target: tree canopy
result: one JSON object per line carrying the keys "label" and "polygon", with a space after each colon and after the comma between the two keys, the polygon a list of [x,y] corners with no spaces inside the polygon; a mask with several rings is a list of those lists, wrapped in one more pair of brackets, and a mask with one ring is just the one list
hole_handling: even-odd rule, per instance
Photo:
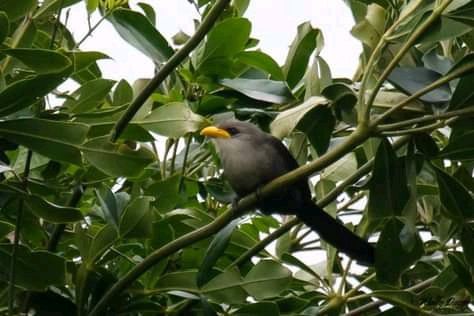
{"label": "tree canopy", "polygon": [[[0,0],[0,298],[2,314],[15,315],[32,309],[39,315],[313,315],[420,315],[472,314],[474,251],[474,136],[474,44],[474,0],[344,0],[355,20],[351,33],[363,46],[358,69],[352,78],[335,78],[321,53],[326,35],[308,21],[287,31],[296,33],[282,66],[250,36],[253,23],[244,15],[251,0],[189,0],[200,14],[194,34],[178,33],[170,40],[154,25],[161,12],[155,12],[149,1],[130,7],[127,0]],[[213,122],[232,117],[251,121],[283,141],[301,166],[233,204],[234,194],[223,177],[215,148],[198,133]],[[295,217],[263,215],[253,211],[258,199],[309,175],[315,202],[356,232],[376,245],[376,266],[360,267],[308,230]],[[104,52],[82,50],[80,45],[104,23],[110,23],[121,38],[149,58],[156,66],[155,77],[131,82],[105,79],[96,61],[109,58]],[[66,17],[69,7],[82,1],[90,14],[100,12],[101,17],[83,38],[75,38]],[[60,85],[70,78],[80,86],[76,91],[63,92]],[[156,138],[167,139],[164,152],[157,150]],[[301,260],[300,253],[309,253],[314,260]],[[59,103],[50,102],[53,95]]]}

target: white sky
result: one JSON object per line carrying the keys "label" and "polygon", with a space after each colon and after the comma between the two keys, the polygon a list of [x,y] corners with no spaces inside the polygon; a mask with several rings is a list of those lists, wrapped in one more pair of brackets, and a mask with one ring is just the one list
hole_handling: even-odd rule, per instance
{"label": "white sky", "polygon": [[[325,46],[322,53],[323,58],[327,61],[334,76],[339,76],[351,77],[357,66],[359,53],[361,49],[359,42],[352,37],[349,32],[353,24],[352,17],[349,10],[342,0],[333,0],[329,1],[319,0],[252,0],[245,16],[252,22],[252,31],[251,36],[260,40],[259,48],[274,58],[279,64],[283,64],[290,44],[295,36],[297,27],[302,22],[311,21],[312,25],[321,29],[325,39]],[[98,61],[105,78],[118,80],[125,78],[131,83],[138,78],[150,78],[153,74],[153,65],[150,60],[123,40],[108,22],[103,22],[95,32],[81,46],[81,50],[94,50],[103,52],[109,55],[113,60]],[[180,30],[192,35],[194,30],[193,23],[193,18],[197,18],[196,9],[186,0],[145,0],[145,2],[153,6],[157,16],[157,27],[164,36],[171,42],[171,37]],[[73,6],[69,16],[68,25],[77,41],[87,33],[86,13],[84,1]],[[99,19],[99,15],[95,13],[92,17],[92,25]],[[132,8],[137,9],[136,1],[130,1]]]}

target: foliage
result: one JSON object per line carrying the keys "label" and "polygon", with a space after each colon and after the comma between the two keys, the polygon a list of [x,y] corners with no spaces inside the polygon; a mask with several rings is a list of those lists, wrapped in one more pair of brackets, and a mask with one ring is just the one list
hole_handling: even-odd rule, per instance
{"label": "foliage", "polygon": [[[381,305],[390,303],[387,315],[472,313],[474,254],[474,187],[473,98],[474,0],[381,0],[377,1],[345,0],[356,22],[351,33],[363,44],[359,68],[352,79],[332,77],[328,63],[320,56],[324,43],[322,32],[307,22],[298,26],[284,65],[280,65],[258,47],[258,40],[250,37],[252,23],[244,16],[249,0],[192,0],[202,16],[195,35],[177,34],[172,45],[154,25],[157,16],[148,2],[131,9],[125,1],[83,0],[90,15],[98,11],[103,17],[88,35],[103,23],[111,23],[121,37],[155,62],[157,73],[142,89],[131,89],[144,84],[104,79],[96,60],[109,58],[101,52],[80,50],[82,41],[57,17],[80,0],[0,1],[0,249],[0,299],[2,310],[12,315],[32,308],[40,315],[50,313],[66,315],[293,315],[378,313]],[[303,167],[261,188],[262,197],[296,179],[319,172],[314,189],[317,202],[332,214],[359,220],[348,226],[377,244],[376,266],[362,269],[307,231],[296,219],[245,214],[258,201],[254,193],[230,207],[234,196],[220,175],[218,158],[211,144],[199,136],[199,130],[213,121],[232,116],[251,121],[282,139]],[[303,262],[294,254],[322,250],[325,259]],[[68,78],[81,86],[67,95],[57,91]],[[165,152],[156,152],[155,141],[158,136],[167,138]],[[276,240],[275,255],[266,246]],[[54,94],[60,102],[52,105],[49,101]]]}

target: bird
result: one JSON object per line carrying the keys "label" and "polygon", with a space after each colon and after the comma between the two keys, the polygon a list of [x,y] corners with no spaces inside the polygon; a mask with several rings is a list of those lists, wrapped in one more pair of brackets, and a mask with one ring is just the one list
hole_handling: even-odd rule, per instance
{"label": "bird", "polygon": [[[277,138],[263,131],[251,123],[234,119],[226,120],[215,126],[208,126],[202,129],[200,134],[212,139],[221,161],[224,176],[239,198],[243,197],[253,192],[258,192],[259,188],[276,178],[297,168],[298,164],[284,144]],[[375,248],[368,242],[354,233],[313,202],[308,183],[308,178],[303,178],[288,186],[280,189],[268,196],[259,199],[256,208],[266,215],[276,214],[285,215],[294,215],[319,235],[322,239],[362,265],[371,266],[375,264]]]}

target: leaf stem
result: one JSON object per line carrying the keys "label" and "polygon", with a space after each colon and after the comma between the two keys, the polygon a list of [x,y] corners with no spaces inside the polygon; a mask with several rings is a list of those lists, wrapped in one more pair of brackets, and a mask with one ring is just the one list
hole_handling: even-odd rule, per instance
{"label": "leaf stem", "polygon": [[[19,203],[18,212],[15,226],[11,256],[10,260],[9,283],[8,292],[9,290],[8,305],[9,315],[14,315],[15,289],[16,268],[17,254],[19,243],[22,223],[23,219],[24,211],[24,201],[22,198]],[[29,176],[32,157],[32,151],[28,149],[25,163],[23,175],[23,182],[22,184],[26,191]]]}
{"label": "leaf stem", "polygon": [[155,90],[175,69],[188,56],[190,52],[196,48],[198,44],[202,41],[204,37],[210,30],[230,1],[231,0],[218,0],[210,10],[192,37],[178,50],[149,82],[137,97],[133,101],[127,110],[118,121],[112,130],[110,137],[111,142],[115,142],[144,103]]}

